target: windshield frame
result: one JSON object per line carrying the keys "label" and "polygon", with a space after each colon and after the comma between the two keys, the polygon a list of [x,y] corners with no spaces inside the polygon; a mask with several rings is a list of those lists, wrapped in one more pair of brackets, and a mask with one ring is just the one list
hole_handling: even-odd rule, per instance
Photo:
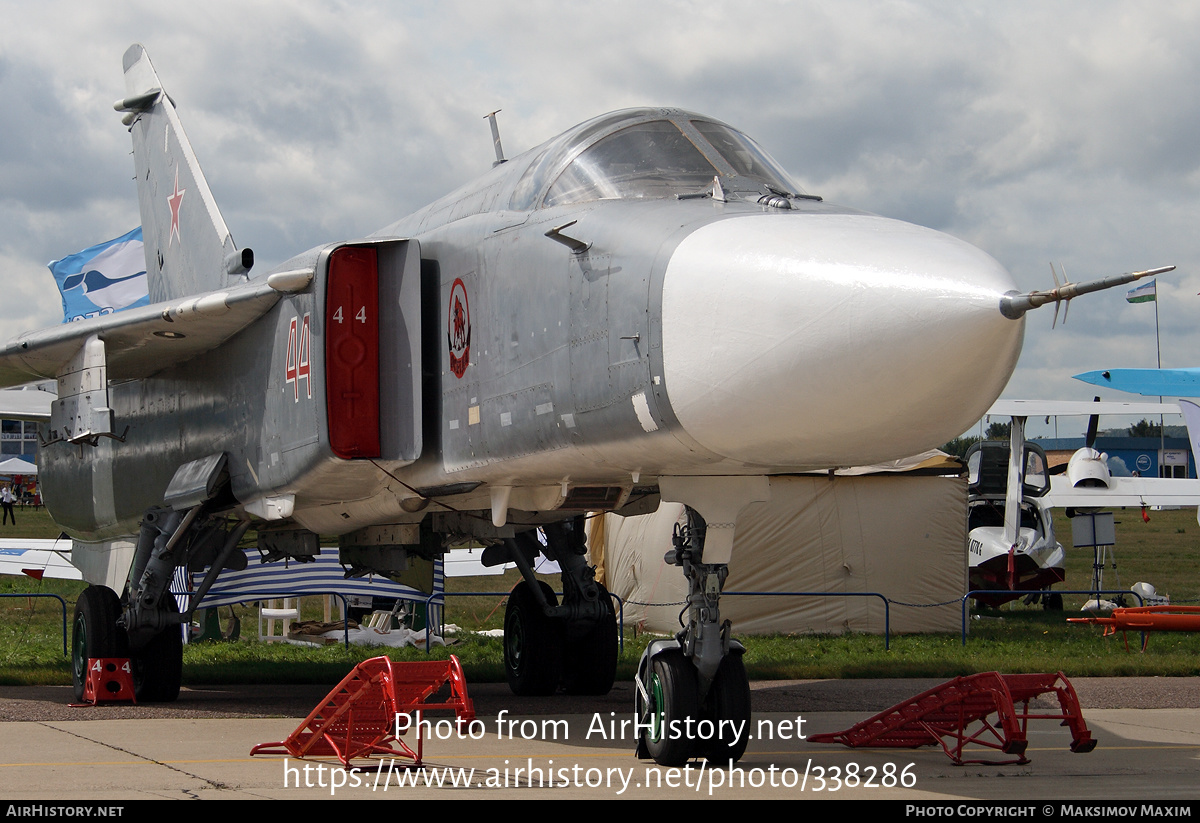
{"label": "windshield frame", "polygon": [[[743,132],[713,118],[676,109],[643,108],[611,112],[581,124],[540,147],[513,189],[509,205],[515,210],[528,211],[607,199],[641,199],[702,196],[711,191],[713,178],[719,180],[723,191],[762,195],[768,193],[806,197],[779,163]],[[570,170],[574,163],[622,132],[656,122],[669,122],[704,160],[674,183],[662,180],[661,169],[643,169],[646,176],[658,178],[653,185],[637,187],[635,175],[605,176],[598,164],[578,175]],[[723,142],[728,153],[735,155],[732,161],[702,133],[702,128],[729,138]],[[606,179],[617,184],[603,197],[600,192]],[[590,179],[600,185],[580,187],[579,183]],[[576,194],[554,193],[556,189],[571,190]],[[572,186],[559,186],[572,178],[576,181]]]}
{"label": "windshield frame", "polygon": [[673,120],[662,118],[628,125],[604,136],[579,153],[562,171],[550,186],[543,199],[543,207],[612,199],[649,199],[671,197],[682,191],[697,191],[721,174],[721,170]]}

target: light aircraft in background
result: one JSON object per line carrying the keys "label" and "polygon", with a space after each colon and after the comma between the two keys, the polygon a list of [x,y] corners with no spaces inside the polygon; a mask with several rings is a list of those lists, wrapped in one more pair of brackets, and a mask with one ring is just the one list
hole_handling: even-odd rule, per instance
{"label": "light aircraft in background", "polygon": [[[1180,404],[1104,402],[1001,400],[994,404],[987,415],[1011,417],[1010,441],[986,441],[973,445],[966,455],[968,470],[968,548],[970,589],[991,592],[976,599],[994,606],[1022,596],[994,592],[1005,589],[1016,592],[1044,589],[1064,580],[1065,553],[1056,536],[1051,509],[1086,510],[1130,506],[1195,506],[1200,503],[1200,480],[1113,476],[1107,455],[1094,448],[1100,415],[1181,414]],[[1091,417],[1084,447],[1076,451],[1060,472],[1050,467],[1044,450],[1034,441],[1026,441],[1024,431],[1028,417],[1083,416]],[[1043,606],[1062,609],[1061,595],[1045,594]]]}
{"label": "light aircraft in background", "polygon": [[[1064,580],[1065,551],[1056,536],[1051,508],[1041,501],[1051,488],[1046,455],[1038,444],[1026,442],[1021,435],[1009,441],[983,441],[972,445],[965,456],[968,472],[968,582],[976,600],[993,607],[1018,598],[1028,591],[1045,589]],[[1042,603],[1047,608],[1061,608],[1061,597],[1047,594]],[[1024,423],[1017,417],[1012,424],[1015,430]],[[1017,470],[1019,482],[1009,483]]]}
{"label": "light aircraft in background", "polygon": [[[250,276],[253,253],[234,245],[169,98],[141,45],[125,53],[126,96],[116,106],[132,134],[151,305],[20,335],[0,353],[0,383],[11,385],[46,376],[59,381],[39,455],[44,502],[75,541],[72,556],[92,583],[78,601],[73,647],[76,690],[88,657],[132,656],[141,698],[172,698],[180,682],[179,615],[167,588],[176,567],[209,568],[200,596],[223,568],[244,564],[243,540],[271,559],[315,554],[318,534],[338,534],[341,561],[352,575],[377,573],[418,584],[434,556],[458,540],[482,541],[491,563],[516,562],[525,577],[508,598],[504,640],[507,678],[518,693],[607,692],[613,680],[617,650],[613,605],[585,561],[584,516],[591,511],[646,513],[663,500],[685,503],[688,515],[669,555],[689,581],[688,605],[678,638],[653,643],[639,666],[638,710],[649,723],[638,750],[667,765],[703,755],[721,763],[741,757],[751,702],[741,651],[718,607],[740,510],[769,496],[769,475],[874,463],[917,453],[967,430],[1000,393],[1017,361],[1027,309],[1145,276],[1139,273],[1021,295],[998,262],[958,238],[840,206],[802,192],[754,140],[712,118],[668,108],[631,109],[596,117],[509,161],[500,155],[489,173],[380,232],[310,249],[261,276]],[[726,721],[721,739],[705,744],[663,732],[702,716]],[[539,549],[562,567],[563,603],[528,567]]]}
{"label": "light aircraft in background", "polygon": [[83,575],[70,561],[70,542],[58,539],[28,539],[4,538],[0,541],[0,574],[9,575],[23,575],[39,581],[43,578],[81,580]]}

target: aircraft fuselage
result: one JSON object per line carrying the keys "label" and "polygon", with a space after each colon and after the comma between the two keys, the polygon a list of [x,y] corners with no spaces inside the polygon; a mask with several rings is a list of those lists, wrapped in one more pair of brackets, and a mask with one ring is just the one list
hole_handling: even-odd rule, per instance
{"label": "aircraft fuselage", "polygon": [[[782,209],[745,196],[606,197],[551,204],[554,163],[569,164],[577,128],[369,238],[312,250],[278,267],[314,271],[309,289],[283,297],[266,316],[215,350],[152,377],[111,385],[110,400],[118,427],[130,427],[124,442],[106,441],[84,455],[65,442],[42,450],[45,498],[57,520],[85,540],[127,533],[146,509],[158,502],[177,465],[224,451],[235,497],[243,503],[265,497],[294,497],[294,519],[311,531],[341,533],[373,523],[416,522],[426,512],[412,509],[417,489],[466,489],[446,499],[462,510],[493,507],[492,487],[512,487],[511,508],[528,511],[613,507],[663,475],[761,475],[873,463],[914,454],[952,438],[980,417],[1007,381],[1019,353],[1023,321],[1003,318],[996,307],[1012,280],[991,257],[948,235],[799,196]],[[336,351],[358,356],[360,343],[330,338],[344,329],[368,329],[378,342],[378,356],[377,444],[338,456],[331,427],[350,426],[362,416],[335,397],[359,397],[358,388],[332,385],[345,370]],[[329,263],[346,247],[373,249],[376,291],[364,305],[336,296]],[[658,110],[631,114],[630,122],[670,117],[690,123],[694,115]]]}

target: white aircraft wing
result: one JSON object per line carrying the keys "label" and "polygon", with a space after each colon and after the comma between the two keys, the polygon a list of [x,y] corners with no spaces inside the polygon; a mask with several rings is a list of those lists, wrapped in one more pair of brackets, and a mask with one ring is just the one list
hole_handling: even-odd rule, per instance
{"label": "white aircraft wing", "polygon": [[40,421],[49,420],[51,406],[57,395],[50,392],[34,390],[0,390],[0,416],[4,419]]}
{"label": "white aircraft wing", "polygon": [[13,575],[25,575],[36,579],[45,578],[82,580],[82,573],[70,563],[71,540],[39,539],[0,539],[0,574]]}
{"label": "white aircraft wing", "polygon": [[510,567],[515,568],[515,564],[505,564],[489,567],[482,566],[482,550],[476,549],[454,549],[447,552],[444,556],[444,577],[464,577],[502,575]]}
{"label": "white aircraft wing", "polygon": [[986,412],[990,416],[1010,416],[1033,417],[1061,416],[1122,415],[1136,415],[1141,416],[1165,414],[1181,414],[1179,403],[1129,402],[1107,401],[1100,402],[1044,400],[999,400]]}
{"label": "white aircraft wing", "polygon": [[27,333],[12,339],[0,350],[0,386],[13,386],[39,378],[54,378],[93,334],[105,343],[108,379],[124,379],[144,377],[213,349],[263,315],[274,305],[282,294],[307,287],[312,271],[278,273],[234,287],[132,309]]}
{"label": "white aircraft wing", "polygon": [[1067,475],[1051,475],[1051,490],[1041,499],[1053,507],[1102,508],[1152,506],[1200,506],[1200,480],[1190,479],[1123,477],[1111,477],[1109,488],[1095,487],[1073,487]]}

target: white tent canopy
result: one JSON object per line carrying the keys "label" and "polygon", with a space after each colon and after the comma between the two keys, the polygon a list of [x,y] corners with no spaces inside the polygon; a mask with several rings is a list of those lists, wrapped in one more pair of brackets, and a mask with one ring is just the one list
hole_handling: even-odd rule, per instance
{"label": "white tent canopy", "polygon": [[[965,537],[966,485],[964,477],[893,475],[771,478],[771,500],[749,505],[738,519],[726,591],[823,592],[878,592],[893,600],[890,629],[894,632],[956,632],[960,625],[960,599],[968,588]],[[606,514],[600,535],[592,522],[593,537],[589,539],[594,563],[602,546],[605,585],[626,600],[625,621],[658,632],[676,632],[687,587],[680,568],[664,564],[674,525],[683,515],[683,505],[664,503],[655,514],[627,518]],[[721,616],[733,619],[736,633],[798,633],[883,632],[884,604],[876,597],[726,597],[721,600]]]}
{"label": "white tent canopy", "polygon": [[37,475],[38,471],[36,465],[21,458],[16,456],[0,461],[0,475],[8,476],[23,475]]}

